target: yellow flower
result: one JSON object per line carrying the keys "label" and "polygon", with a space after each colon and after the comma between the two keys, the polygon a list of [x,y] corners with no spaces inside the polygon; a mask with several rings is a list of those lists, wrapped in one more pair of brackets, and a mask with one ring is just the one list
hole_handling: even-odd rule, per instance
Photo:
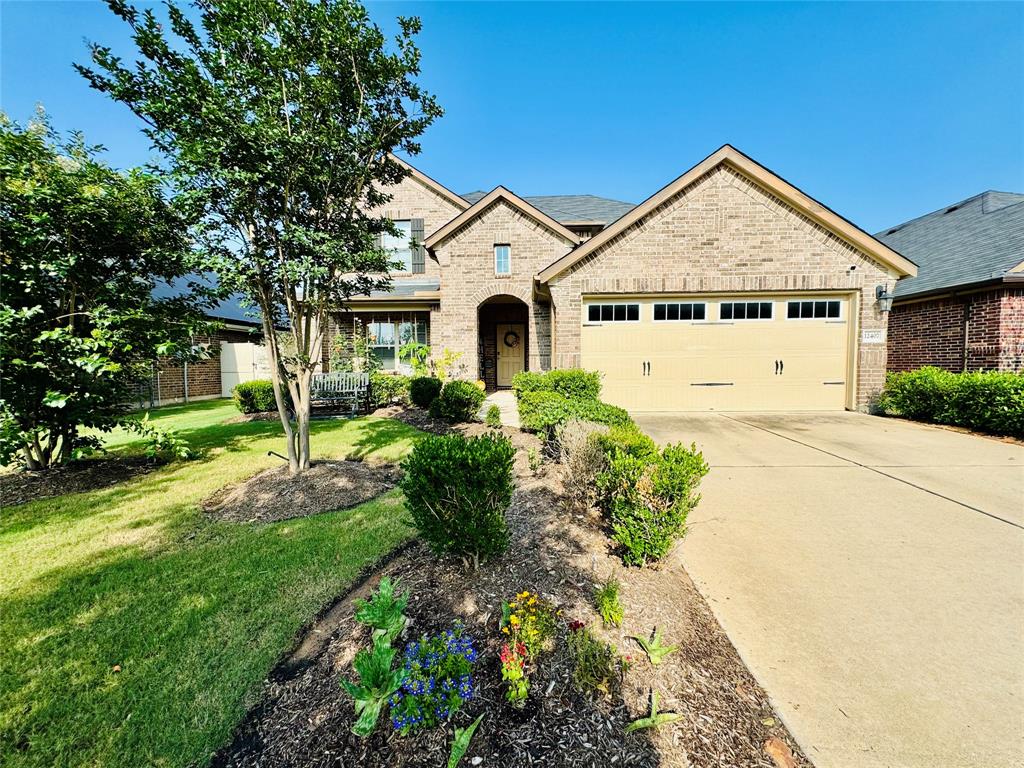
{"label": "yellow flower", "polygon": [[501,629],[501,630],[503,633],[508,634],[509,632],[509,628],[506,626]]}
{"label": "yellow flower", "polygon": [[520,624],[520,620],[518,616],[513,614],[514,615],[511,615],[509,620],[512,625],[516,626]]}

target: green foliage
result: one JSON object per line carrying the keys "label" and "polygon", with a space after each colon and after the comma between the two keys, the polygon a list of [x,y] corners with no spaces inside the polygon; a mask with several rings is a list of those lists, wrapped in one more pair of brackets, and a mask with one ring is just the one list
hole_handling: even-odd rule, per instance
{"label": "green foliage", "polygon": [[401,361],[408,362],[412,369],[414,377],[425,376],[429,375],[430,369],[429,361],[431,350],[429,346],[423,343],[415,341],[408,341],[399,350],[399,357]]}
{"label": "green foliage", "polygon": [[652,690],[650,715],[646,717],[637,719],[629,724],[625,729],[626,733],[649,728],[656,728],[666,723],[673,722],[681,718],[681,715],[677,713],[659,713],[658,708],[658,694]]}
{"label": "green foliage", "polygon": [[474,383],[462,380],[453,380],[444,384],[439,396],[434,400],[430,407],[430,412],[433,417],[442,419],[453,423],[474,421],[486,396],[486,392]]}
{"label": "green foliage", "polygon": [[529,468],[531,472],[536,473],[541,468],[543,461],[541,453],[536,447],[531,446],[527,450],[527,459]]}
{"label": "green foliage", "polygon": [[[138,382],[147,378],[156,357],[170,357],[177,363],[201,358],[206,352],[192,345],[191,334],[210,330],[202,311],[210,303],[208,291],[186,280],[193,266],[180,214],[163,196],[163,179],[139,170],[116,171],[98,160],[99,149],[87,145],[79,134],[66,141],[52,131],[42,112],[24,130],[0,112],[0,224],[3,234],[3,255],[0,273],[0,464],[20,459],[29,469],[44,469],[72,458],[81,448],[96,448],[96,439],[81,436],[82,427],[107,432],[124,421]],[[174,298],[153,298],[154,288],[169,282],[183,290]]]}
{"label": "green foliage", "polygon": [[141,420],[128,419],[121,425],[124,429],[142,436],[144,440],[144,454],[151,460],[166,458],[189,460],[197,458],[198,454],[189,446],[188,442],[180,438],[171,431],[160,427],[150,421],[150,415],[148,411]]}
{"label": "green foliage", "polygon": [[457,375],[465,370],[465,365],[458,363],[464,353],[444,348],[439,355],[434,354],[431,359],[430,363],[436,377],[443,382],[447,381],[453,376]]}
{"label": "green foliage", "polygon": [[427,437],[420,441],[402,465],[404,475],[401,484],[414,525],[436,554],[450,554],[471,559],[476,566],[481,558],[500,553],[507,548],[509,536],[505,514],[512,498],[514,449],[508,439],[493,433],[468,439],[458,434]]}
{"label": "green foliage", "polygon": [[447,768],[456,768],[468,750],[470,743],[475,732],[482,721],[485,715],[481,714],[474,720],[472,724],[465,728],[456,727],[454,733],[454,737],[447,763]]}
{"label": "green foliage", "polygon": [[364,738],[373,732],[385,703],[401,686],[408,671],[403,667],[392,670],[392,664],[397,651],[387,643],[383,642],[375,642],[370,650],[361,649],[352,661],[359,678],[358,684],[343,679],[341,683],[344,688],[355,701],[355,709],[358,719],[351,730],[355,734]]}
{"label": "green foliage", "polygon": [[397,374],[370,373],[370,387],[371,403],[373,407],[382,407],[394,404],[404,404],[409,401],[410,381],[409,377]]}
{"label": "green foliage", "polygon": [[432,403],[436,400],[442,389],[443,383],[440,379],[426,376],[421,376],[412,379],[410,383],[410,397],[414,405],[425,409],[430,407]]}
{"label": "green foliage", "polygon": [[999,372],[953,373],[935,367],[925,367],[915,371],[889,374],[879,402],[880,407],[887,412],[922,421],[958,426],[991,433],[1024,437],[1024,374]]}
{"label": "green foliage", "polygon": [[595,636],[588,627],[584,626],[570,632],[567,640],[573,661],[573,681],[580,691],[591,694],[600,693],[606,695],[611,694],[617,682],[617,654],[611,645]]}
{"label": "green foliage", "polygon": [[610,576],[595,589],[594,598],[597,609],[606,628],[617,628],[621,626],[624,610],[619,597],[621,584],[614,576]]}
{"label": "green foliage", "polygon": [[332,371],[341,372],[366,372],[372,375],[380,370],[382,366],[381,360],[374,354],[370,346],[365,325],[361,319],[353,318],[351,334],[343,333],[337,333],[332,338],[329,358]]}
{"label": "green foliage", "polygon": [[598,478],[603,508],[611,526],[613,540],[619,544],[623,561],[626,565],[641,565],[661,559],[684,532],[687,514],[701,499],[694,491],[709,468],[694,444],[688,448],[680,444],[667,446],[662,453],[641,457],[617,449],[609,456],[608,467]]}
{"label": "green foliage", "polygon": [[396,595],[395,586],[389,577],[382,577],[377,589],[368,600],[358,600],[354,616],[356,621],[371,627],[374,644],[379,642],[391,645],[405,626],[406,620],[404,613],[409,597],[407,592]]}
{"label": "green foliage", "polygon": [[501,414],[499,406],[495,405],[491,405],[486,412],[485,419],[485,424],[490,427],[497,429],[501,427]]}
{"label": "green foliage", "polygon": [[[213,274],[224,291],[242,293],[261,315],[273,365],[270,376],[286,384],[294,405],[294,422],[282,420],[292,472],[309,467],[310,374],[319,363],[319,348],[330,313],[353,296],[389,288],[392,254],[381,246],[380,235],[399,231],[384,214],[391,189],[411,172],[392,154],[417,155],[419,135],[443,113],[435,98],[418,83],[421,56],[415,40],[422,28],[418,18],[398,18],[396,35],[387,37],[356,0],[290,0],[286,2],[195,2],[187,10],[169,0],[164,14],[141,12],[124,0],[108,0],[108,7],[127,25],[136,49],[135,60],[122,58],[106,45],[90,44],[92,67],[75,66],[93,87],[127,106],[146,123],[144,131],[169,168],[202,258],[202,271]],[[288,344],[271,331],[287,326]]]}
{"label": "green foliage", "polygon": [[601,388],[600,373],[587,371],[580,369],[555,369],[542,373],[522,371],[513,377],[512,388],[517,397],[525,392],[550,391],[559,393],[570,399],[595,400],[599,398]]}
{"label": "green foliage", "polygon": [[653,666],[659,665],[663,659],[678,649],[678,646],[667,646],[663,644],[660,629],[655,627],[650,638],[646,638],[641,636],[631,636],[642,648]]}
{"label": "green foliage", "polygon": [[232,390],[232,397],[239,410],[243,413],[248,414],[275,411],[277,408],[272,381],[260,379],[237,383]]}
{"label": "green foliage", "polygon": [[645,460],[652,459],[658,455],[658,447],[654,440],[641,430],[634,424],[630,424],[614,426],[595,438],[607,457],[617,452]]}
{"label": "green foliage", "polygon": [[555,428],[567,421],[575,419],[610,425],[622,425],[631,423],[631,419],[625,410],[594,399],[572,399],[557,392],[546,390],[527,390],[518,395],[518,407],[521,425],[527,431],[553,434]]}

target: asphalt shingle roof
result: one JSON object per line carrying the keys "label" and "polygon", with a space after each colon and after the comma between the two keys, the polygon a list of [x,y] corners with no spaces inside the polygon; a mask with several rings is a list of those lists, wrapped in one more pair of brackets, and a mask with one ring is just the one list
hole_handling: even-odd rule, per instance
{"label": "asphalt shingle roof", "polygon": [[939,210],[877,233],[876,238],[916,263],[919,268],[917,277],[901,279],[896,285],[895,296],[901,297],[977,283],[1000,277],[1009,269],[1024,261],[1024,194],[988,191]]}
{"label": "asphalt shingle roof", "polygon": [[[592,195],[547,195],[543,196],[524,196],[523,199],[558,222],[581,221],[595,221],[609,224],[634,208],[634,204]],[[460,195],[473,205],[488,193],[483,191],[476,191]]]}

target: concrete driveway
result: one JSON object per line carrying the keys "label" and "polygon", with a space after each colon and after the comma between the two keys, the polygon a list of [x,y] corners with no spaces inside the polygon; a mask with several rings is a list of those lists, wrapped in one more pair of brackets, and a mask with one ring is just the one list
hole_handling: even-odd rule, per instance
{"label": "concrete driveway", "polygon": [[659,442],[696,441],[712,465],[681,552],[685,565],[754,675],[768,691],[790,729],[817,766],[983,767],[1024,766],[1024,447],[932,427],[852,413],[807,414],[635,414],[638,424]]}

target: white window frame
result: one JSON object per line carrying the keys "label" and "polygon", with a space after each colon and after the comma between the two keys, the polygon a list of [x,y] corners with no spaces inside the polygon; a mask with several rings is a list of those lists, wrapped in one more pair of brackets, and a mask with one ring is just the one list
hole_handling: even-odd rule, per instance
{"label": "white window frame", "polygon": [[[506,276],[511,275],[512,271],[511,266],[511,245],[507,243],[496,243],[494,246],[494,261],[495,275],[500,276]],[[499,269],[499,249],[507,249],[507,270],[503,271]]]}
{"label": "white window frame", "polygon": [[[788,321],[813,321],[836,322],[843,322],[846,320],[844,308],[846,302],[841,299],[816,297],[810,298],[787,299],[785,319]],[[789,306],[791,303],[818,302],[823,302],[827,303],[836,301],[839,305],[839,315],[836,317],[828,317],[826,305],[826,316],[822,317],[789,317]]]}
{"label": "white window frame", "polygon": [[[585,302],[584,307],[583,323],[591,325],[598,325],[606,323],[638,323],[642,321],[642,310],[643,304],[637,301],[601,301],[597,302]],[[595,306],[616,306],[622,305],[627,307],[627,319],[619,320],[589,320],[589,315],[590,307]],[[631,305],[637,306],[637,318],[633,320],[628,319],[628,306]]]}
{"label": "white window frame", "polygon": [[[708,322],[708,303],[705,301],[666,301],[656,301],[651,303],[652,322],[659,323],[675,323],[679,322],[690,323],[703,323]],[[671,305],[676,305],[703,306],[704,310],[704,317],[699,319],[692,318],[688,319],[672,319],[666,318],[659,320],[655,314],[655,306],[660,305]]]}
{"label": "white window frame", "polygon": [[412,219],[391,220],[393,224],[407,234],[404,246],[400,246],[401,238],[386,232],[381,234],[381,247],[390,251],[392,255],[392,261],[401,261],[404,267],[390,271],[402,273],[411,273],[413,252],[412,241]]}
{"label": "white window frame", "polygon": [[[775,314],[774,310],[776,302],[774,299],[764,300],[745,299],[741,300],[737,300],[718,301],[718,322],[728,323],[743,322],[770,322],[775,320]],[[761,304],[768,303],[771,307],[771,316],[766,318],[761,317],[755,318],[737,318],[733,317],[728,319],[722,318],[722,306],[726,304],[734,305],[739,303],[746,304]]]}

